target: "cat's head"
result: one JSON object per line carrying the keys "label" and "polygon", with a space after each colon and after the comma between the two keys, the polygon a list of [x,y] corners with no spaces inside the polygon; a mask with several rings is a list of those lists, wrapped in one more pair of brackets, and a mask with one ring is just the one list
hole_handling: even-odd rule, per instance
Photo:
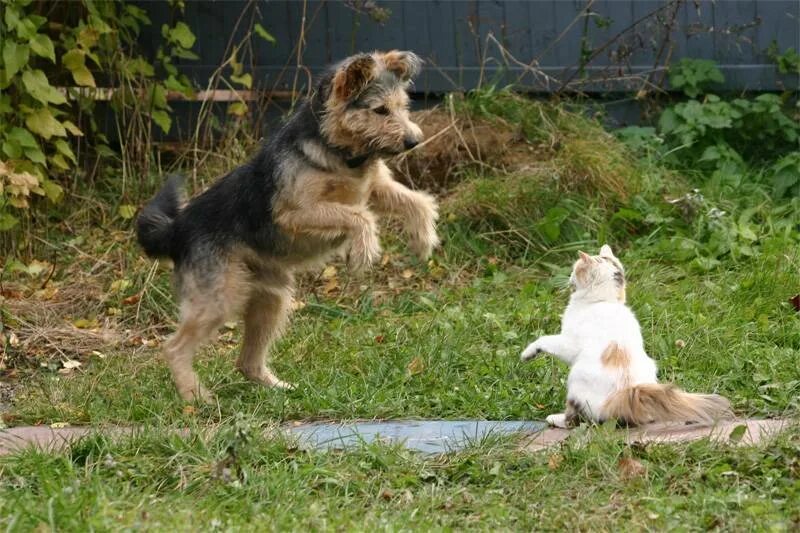
{"label": "cat's head", "polygon": [[570,278],[570,284],[573,290],[595,295],[600,298],[607,297],[625,302],[625,277],[623,265],[613,253],[609,245],[603,245],[600,250],[599,255],[592,256],[581,251],[578,259],[574,265]]}

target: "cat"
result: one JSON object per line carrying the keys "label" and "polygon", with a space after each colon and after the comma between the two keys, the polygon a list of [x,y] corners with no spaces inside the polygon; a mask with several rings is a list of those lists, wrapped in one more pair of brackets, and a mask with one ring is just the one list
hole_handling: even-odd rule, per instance
{"label": "cat", "polygon": [[565,412],[548,416],[547,421],[550,425],[564,428],[575,426],[582,419],[600,423],[613,419],[624,425],[636,426],[653,422],[692,422],[713,423],[716,419],[731,417],[730,402],[717,394],[694,394],[685,392],[670,384],[658,384],[656,363],[645,352],[639,324],[634,314],[626,304],[626,286],[623,266],[608,245],[603,245],[597,257],[580,252],[569,279],[573,291],[563,316],[560,334],[542,336],[528,346],[521,354],[522,361],[528,361],[544,353],[551,354],[571,366],[567,381],[567,399]]}

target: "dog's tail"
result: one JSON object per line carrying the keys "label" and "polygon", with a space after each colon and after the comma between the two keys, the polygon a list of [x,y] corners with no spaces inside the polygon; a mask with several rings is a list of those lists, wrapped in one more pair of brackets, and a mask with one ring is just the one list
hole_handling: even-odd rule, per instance
{"label": "dog's tail", "polygon": [[602,413],[604,419],[616,419],[629,425],[638,425],[654,422],[694,422],[711,423],[722,418],[732,417],[730,402],[720,395],[687,393],[670,384],[643,384],[622,389],[610,396],[603,406]]}
{"label": "dog's tail", "polygon": [[156,258],[170,257],[173,236],[174,220],[178,214],[184,202],[183,185],[183,177],[179,175],[171,175],[162,188],[142,209],[136,221],[138,241],[147,255]]}

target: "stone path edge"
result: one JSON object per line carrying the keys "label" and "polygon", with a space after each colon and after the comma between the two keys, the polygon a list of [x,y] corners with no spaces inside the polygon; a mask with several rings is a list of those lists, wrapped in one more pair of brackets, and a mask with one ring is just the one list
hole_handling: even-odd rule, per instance
{"label": "stone path edge", "polygon": [[[629,443],[681,443],[707,438],[715,442],[739,445],[757,445],[765,442],[798,422],[790,419],[737,419],[722,422],[714,426],[663,424],[645,426],[633,429],[620,429]],[[63,452],[73,443],[83,437],[100,432],[113,438],[133,435],[141,428],[116,426],[110,427],[71,426],[60,428],[54,428],[47,426],[20,426],[0,430],[0,456],[13,454],[30,447],[37,447],[48,452]],[[550,428],[539,432],[524,434],[519,448],[524,451],[534,452],[555,446],[565,441],[571,434],[570,430],[555,428]],[[177,434],[188,434],[188,429],[176,429]],[[736,431],[737,435],[733,439],[731,436],[739,425],[746,429]]]}

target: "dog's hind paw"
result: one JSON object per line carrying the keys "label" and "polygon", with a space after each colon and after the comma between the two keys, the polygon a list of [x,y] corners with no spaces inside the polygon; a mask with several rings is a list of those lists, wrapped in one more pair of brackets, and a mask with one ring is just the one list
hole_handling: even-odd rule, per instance
{"label": "dog's hind paw", "polygon": [[279,379],[276,375],[267,368],[263,368],[253,371],[249,371],[241,367],[240,370],[245,377],[251,381],[262,385],[266,387],[285,390],[292,390],[296,389],[296,385]]}
{"label": "dog's hind paw", "polygon": [[202,385],[198,383],[195,387],[179,388],[178,392],[184,401],[191,403],[210,405],[214,404],[215,399],[214,395],[210,392]]}

